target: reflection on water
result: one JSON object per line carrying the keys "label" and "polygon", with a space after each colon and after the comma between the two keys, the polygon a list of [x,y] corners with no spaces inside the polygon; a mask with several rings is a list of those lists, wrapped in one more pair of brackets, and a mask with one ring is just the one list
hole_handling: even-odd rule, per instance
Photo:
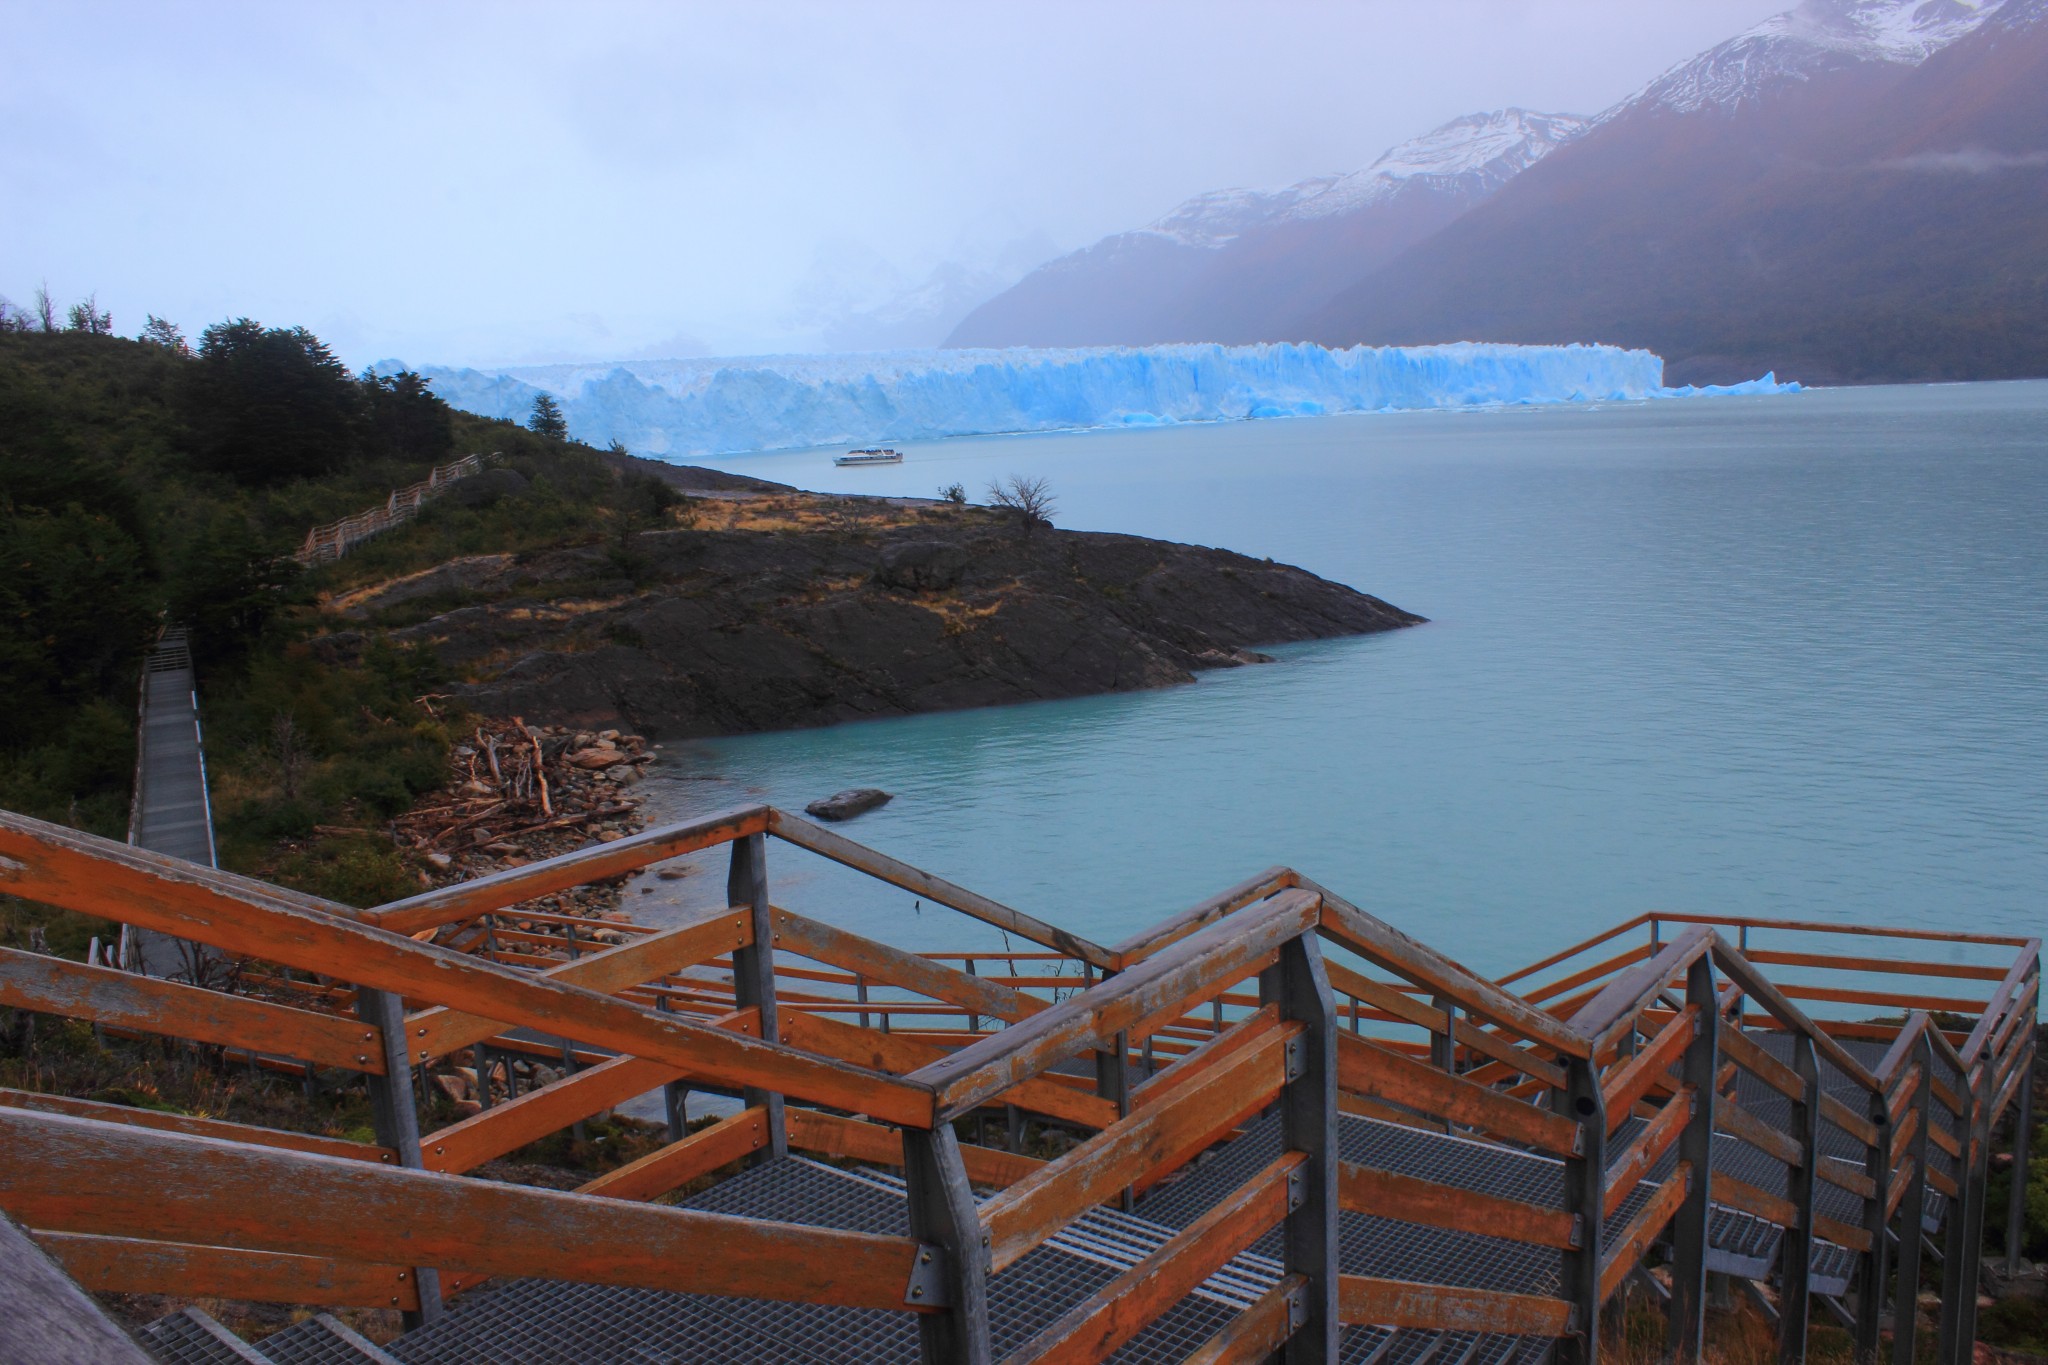
{"label": "reflection on water", "polygon": [[[1811,392],[1790,397],[1231,424],[1145,432],[955,441],[909,450],[903,467],[835,471],[823,451],[726,460],[723,467],[807,486],[919,494],[1021,472],[1048,477],[1060,499],[1059,524],[1211,543],[1300,563],[1433,618],[1415,631],[1281,649],[1279,664],[1214,673],[1188,688],[669,746],[651,795],[676,816],[761,799],[791,808],[851,784],[884,786],[897,800],[842,828],[851,836],[1100,941],[1111,941],[1264,866],[1290,863],[1484,971],[1499,972],[1638,910],[1659,907],[2038,934],[2048,873],[2048,728],[2042,725],[2048,675],[2048,383]],[[779,845],[770,854],[780,901],[909,946],[987,947],[994,934]],[[661,887],[705,904],[722,896],[722,866]]]}

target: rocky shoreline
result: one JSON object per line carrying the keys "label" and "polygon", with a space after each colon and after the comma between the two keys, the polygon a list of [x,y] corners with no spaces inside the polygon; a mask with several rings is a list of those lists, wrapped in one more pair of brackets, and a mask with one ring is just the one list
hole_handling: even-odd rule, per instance
{"label": "rocky shoreline", "polygon": [[820,496],[720,475],[728,486],[701,488],[668,529],[643,532],[624,544],[589,545],[525,555],[476,555],[342,595],[324,605],[335,628],[319,647],[342,656],[358,648],[371,627],[434,648],[470,706],[487,713],[541,715],[582,730],[623,729],[667,739],[818,726],[850,720],[1186,684],[1201,670],[1266,661],[1255,646],[1400,629],[1423,618],[1298,568],[1218,550],[1123,535],[1031,527],[994,509],[923,500]]}

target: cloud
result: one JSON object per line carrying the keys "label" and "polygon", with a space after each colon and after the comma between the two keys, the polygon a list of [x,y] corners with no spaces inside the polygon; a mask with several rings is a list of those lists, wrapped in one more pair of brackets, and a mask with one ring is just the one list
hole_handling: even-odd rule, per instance
{"label": "cloud", "polygon": [[1949,151],[1924,152],[1877,162],[1874,169],[1927,173],[1981,175],[2010,171],[2048,167],[2048,150],[2020,153],[2008,153],[1973,147]]}

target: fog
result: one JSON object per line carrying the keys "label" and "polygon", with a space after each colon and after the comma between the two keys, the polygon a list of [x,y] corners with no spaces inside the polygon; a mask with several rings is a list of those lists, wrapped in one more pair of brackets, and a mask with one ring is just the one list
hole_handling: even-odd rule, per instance
{"label": "fog", "polygon": [[1784,7],[1784,0],[1487,0],[1423,4],[653,4],[53,5],[0,3],[0,47],[11,55],[0,107],[0,293],[24,306],[44,280],[61,307],[93,290],[128,335],[152,312],[196,332],[229,315],[313,327],[351,363],[484,364],[856,347],[918,339],[892,324],[913,291],[992,292],[1038,261],[1160,216],[1189,195],[1226,185],[1270,186],[1367,165],[1387,147],[1465,112],[1506,106],[1595,113],[1683,59]]}

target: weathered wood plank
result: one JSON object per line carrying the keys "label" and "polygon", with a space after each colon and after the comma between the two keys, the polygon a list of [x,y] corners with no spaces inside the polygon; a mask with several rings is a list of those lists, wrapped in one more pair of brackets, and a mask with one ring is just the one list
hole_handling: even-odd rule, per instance
{"label": "weathered wood plank", "polygon": [[1168,1099],[1134,1113],[982,1204],[980,1217],[989,1236],[992,1273],[998,1273],[1078,1216],[1156,1171],[1173,1169],[1207,1145],[1220,1125],[1226,1127],[1269,1102],[1284,1082],[1284,1047],[1302,1031],[1299,1026],[1276,1026],[1247,1048]]}
{"label": "weathered wood plank", "polygon": [[[1716,936],[1712,942],[1715,964],[1767,1013],[1786,1026],[1811,1037],[1817,1053],[1867,1093],[1879,1090],[1878,1081],[1863,1064],[1816,1024],[1732,946]],[[1740,1030],[1726,1030],[1728,1037],[1739,1036]]]}
{"label": "weathered wood plank", "polygon": [[[1341,964],[1325,960],[1325,965],[1333,990],[1369,1002],[1381,1010],[1438,1034],[1445,1030],[1445,1013],[1393,987],[1376,981]],[[1459,1019],[1455,1024],[1455,1041],[1518,1073],[1539,1079],[1552,1086],[1563,1084],[1563,1069],[1485,1029]]]}
{"label": "weathered wood plank", "polygon": [[1872,1236],[1867,1230],[1816,1212],[1814,1219],[1814,1230],[1816,1235],[1826,1240],[1858,1252],[1868,1252],[1873,1244]]}
{"label": "weathered wood plank", "polygon": [[[785,1110],[791,1146],[835,1157],[848,1157],[880,1165],[901,1167],[905,1158],[901,1131],[869,1122],[800,1107]],[[975,1183],[999,1188],[1013,1185],[1048,1165],[1043,1160],[963,1142],[958,1145],[966,1172]]]}
{"label": "weathered wood plank", "polygon": [[1311,892],[1287,891],[1175,944],[1134,967],[1085,992],[913,1073],[909,1079],[936,1091],[938,1121],[949,1121],[1070,1056],[1126,1030],[1136,1033],[1179,1017],[1187,999],[1217,981],[1233,980],[1283,942],[1307,930],[1315,922],[1319,902]]}
{"label": "weathered wood plank", "polygon": [[1803,1084],[1795,1071],[1750,1039],[1740,1029],[1728,1028],[1719,1036],[1719,1045],[1723,1054],[1768,1086],[1787,1098],[1798,1099],[1804,1094]]}
{"label": "weathered wood plank", "polygon": [[0,1167],[0,1206],[32,1226],[52,1231],[128,1235],[354,1260],[402,1260],[458,1272],[529,1276],[632,1287],[901,1310],[916,1247],[910,1239],[810,1228],[345,1161],[56,1116],[0,1109],[0,1146],[12,1159]]}
{"label": "weathered wood plank", "polygon": [[[885,1033],[799,1011],[788,1011],[781,1016],[782,1040],[792,1046],[874,1070],[902,1075],[947,1057],[951,1050],[903,1030]],[[1119,1117],[1115,1103],[1043,1075],[1016,1085],[1002,1095],[1004,1101],[1030,1111],[1095,1128],[1105,1127]]]}
{"label": "weathered wood plank", "polygon": [[876,851],[867,848],[797,816],[770,807],[767,812],[767,833],[797,846],[1039,944],[1087,962],[1099,969],[1116,970],[1119,965],[1116,954],[1106,948]]}
{"label": "weathered wood plank", "polygon": [[1679,1209],[1690,1191],[1694,1173],[1689,1163],[1680,1160],[1644,1206],[1632,1219],[1620,1237],[1606,1248],[1600,1277],[1599,1298],[1603,1305],[1640,1262],[1654,1240]]}
{"label": "weathered wood plank", "polygon": [[1569,1017],[1572,1029],[1587,1038],[1595,1056],[1613,1043],[1695,959],[1710,951],[1716,937],[1711,930],[1695,926],[1661,948],[1653,957],[1611,981]]}
{"label": "weathered wood plank", "polygon": [[[549,980],[611,995],[704,962],[753,942],[748,912],[727,909],[688,924],[560,963],[542,973]],[[408,1017],[408,1055],[417,1060],[431,1060],[493,1037],[505,1029],[506,1023],[435,1006]]]}
{"label": "weathered wood plank", "polygon": [[920,956],[885,945],[776,907],[772,915],[779,948],[868,977],[870,982],[894,986],[960,1006],[969,1013],[991,1015],[1013,1023],[1050,1008],[1047,1002]]}
{"label": "weathered wood plank", "polygon": [[622,1200],[645,1201],[656,1199],[707,1173],[731,1163],[767,1145],[765,1109],[756,1107],[740,1111],[580,1186],[578,1193]]}
{"label": "weathered wood plank", "polygon": [[253,1051],[369,1074],[383,1074],[382,1047],[374,1028],[356,1021],[256,999],[14,949],[0,948],[0,1005],[90,1020],[104,1025]]}
{"label": "weathered wood plank", "polygon": [[651,830],[546,860],[412,896],[360,913],[368,922],[394,932],[410,934],[637,869],[664,860],[764,831],[768,824],[768,807],[752,806]]}
{"label": "weathered wood plank", "polygon": [[1139,931],[1109,949],[1116,955],[1118,971],[1132,966],[1168,946],[1249,905],[1297,885],[1297,875],[1287,867],[1276,866],[1204,900],[1184,911]]}
{"label": "weathered wood plank", "polygon": [[1571,1329],[1571,1305],[1563,1300],[1540,1296],[1442,1286],[1345,1274],[1339,1281],[1340,1312],[1344,1323],[1452,1331],[1560,1337]]}
{"label": "weathered wood plank", "polygon": [[1696,1111],[1698,1096],[1692,1087],[1686,1086],[1674,1099],[1667,1103],[1619,1157],[1611,1161],[1606,1176],[1606,1189],[1603,1199],[1603,1218],[1612,1217],[1667,1151],[1680,1140]]}
{"label": "weathered wood plank", "polygon": [[152,1294],[185,1298],[214,1297],[263,1302],[418,1311],[418,1289],[406,1267],[279,1253],[95,1235],[31,1231],[30,1235],[85,1289],[95,1293]]}
{"label": "weathered wood plank", "polygon": [[930,1092],[924,1086],[706,1026],[685,1016],[655,1013],[616,999],[357,923],[344,908],[281,893],[262,883],[7,813],[0,813],[0,889],[303,969],[346,977],[364,985],[682,1067],[729,1086],[758,1086],[916,1126],[932,1123]]}
{"label": "weathered wood plank", "polygon": [[1579,1233],[1575,1219],[1569,1213],[1491,1194],[1449,1186],[1403,1174],[1344,1162],[1339,1169],[1339,1199],[1343,1208],[1380,1217],[1562,1249],[1578,1246]]}
{"label": "weathered wood plank", "polygon": [[1695,1006],[1689,1007],[1664,1027],[1651,1042],[1620,1067],[1609,1073],[1604,1083],[1604,1100],[1611,1132],[1630,1116],[1633,1107],[1678,1061],[1699,1031],[1700,1010]]}
{"label": "weathered wood plank", "polygon": [[1024,1343],[1006,1359],[1005,1365],[1098,1365],[1286,1216],[1288,1205],[1288,1176],[1308,1161],[1301,1153],[1286,1153],[1144,1258]]}
{"label": "weathered wood plank", "polygon": [[1303,878],[1300,888],[1322,898],[1322,934],[1384,969],[1455,1001],[1460,1007],[1499,1026],[1511,1034],[1541,1044],[1570,1057],[1590,1056],[1587,1041],[1554,1017],[1361,910],[1312,881]]}
{"label": "weathered wood plank", "polygon": [[1340,1034],[1338,1085],[1347,1092],[1391,1102],[1563,1156],[1575,1154],[1581,1141],[1580,1125],[1558,1115],[1476,1085],[1380,1047],[1354,1034]]}
{"label": "weathered wood plank", "polygon": [[338,1138],[240,1124],[109,1103],[10,1089],[0,1089],[0,1106],[155,1129],[380,1164],[396,1163],[396,1153],[388,1147]]}
{"label": "weathered wood plank", "polygon": [[1754,964],[1812,967],[1857,972],[1998,981],[2006,974],[2004,967],[1784,951],[1751,948],[1743,954]]}
{"label": "weathered wood plank", "polygon": [[1789,1166],[1798,1166],[1803,1160],[1803,1153],[1798,1142],[1790,1135],[1771,1127],[1742,1107],[1733,1098],[1723,1098],[1716,1109],[1717,1127]]}
{"label": "weathered wood plank", "polygon": [[1769,1193],[1725,1173],[1715,1172],[1712,1181],[1714,1202],[1747,1213],[1783,1228],[1792,1228],[1798,1225],[1798,1209],[1792,1201]]}
{"label": "weathered wood plank", "polygon": [[1260,1365],[1292,1337],[1293,1302],[1307,1290],[1307,1277],[1297,1274],[1283,1277],[1274,1287],[1229,1322],[1184,1360],[1181,1365]]}

